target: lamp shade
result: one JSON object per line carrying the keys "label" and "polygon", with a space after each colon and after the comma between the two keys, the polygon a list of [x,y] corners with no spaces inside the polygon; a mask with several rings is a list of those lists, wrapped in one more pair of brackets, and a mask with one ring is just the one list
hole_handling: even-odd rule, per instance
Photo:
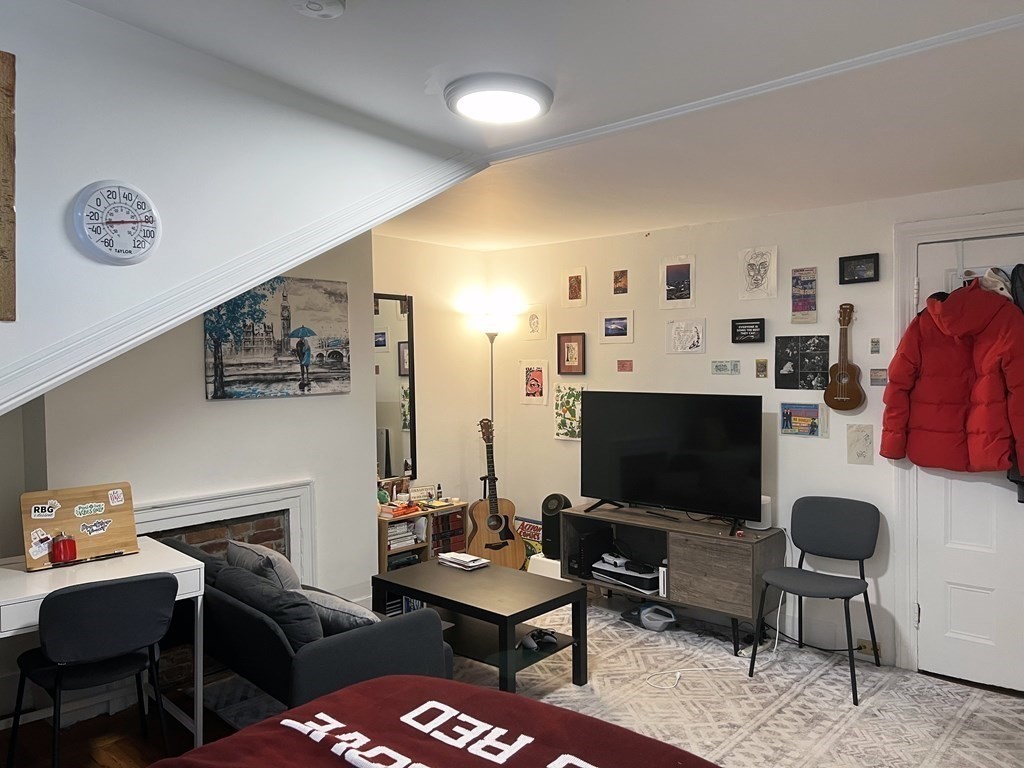
{"label": "lamp shade", "polygon": [[521,122],[538,117],[549,110],[553,100],[553,93],[549,87],[539,81],[523,76],[499,73],[486,73],[466,76],[453,81],[445,88],[444,95],[448,107],[457,114],[477,121],[501,124]]}

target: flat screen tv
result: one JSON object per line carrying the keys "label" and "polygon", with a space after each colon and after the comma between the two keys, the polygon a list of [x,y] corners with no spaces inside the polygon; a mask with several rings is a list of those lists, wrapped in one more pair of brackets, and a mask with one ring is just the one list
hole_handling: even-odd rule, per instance
{"label": "flat screen tv", "polygon": [[666,509],[737,520],[761,520],[762,400],[759,395],[611,392],[583,391],[582,398],[581,495],[603,501],[646,508]]}

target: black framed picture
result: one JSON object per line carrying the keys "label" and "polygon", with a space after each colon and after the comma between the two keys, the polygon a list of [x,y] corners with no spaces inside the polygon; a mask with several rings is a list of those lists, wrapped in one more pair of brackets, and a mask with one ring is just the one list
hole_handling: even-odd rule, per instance
{"label": "black framed picture", "polygon": [[557,371],[559,375],[585,375],[585,333],[557,333],[557,348],[558,362]]}
{"label": "black framed picture", "polygon": [[872,253],[839,258],[839,285],[869,282],[879,281],[879,253]]}
{"label": "black framed picture", "polygon": [[732,343],[761,343],[765,342],[765,318],[751,318],[749,319],[735,319],[731,321]]}
{"label": "black framed picture", "polygon": [[409,341],[401,341],[397,343],[398,361],[398,376],[409,376]]}

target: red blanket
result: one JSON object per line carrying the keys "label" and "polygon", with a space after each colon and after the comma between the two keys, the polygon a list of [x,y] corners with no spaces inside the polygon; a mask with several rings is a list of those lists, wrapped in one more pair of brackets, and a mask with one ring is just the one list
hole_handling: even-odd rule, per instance
{"label": "red blanket", "polygon": [[689,753],[600,720],[519,696],[452,681],[413,676],[391,676],[361,683],[320,698],[178,757],[157,762],[152,768],[256,768],[279,767],[312,768],[346,765],[395,768],[485,768],[496,765],[512,768],[621,768],[628,766],[715,768],[713,764]]}

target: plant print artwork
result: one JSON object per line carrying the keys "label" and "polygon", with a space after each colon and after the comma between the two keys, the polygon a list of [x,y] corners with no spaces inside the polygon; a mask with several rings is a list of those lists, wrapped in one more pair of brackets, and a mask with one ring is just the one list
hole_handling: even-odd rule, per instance
{"label": "plant print artwork", "polygon": [[554,391],[554,407],[555,439],[577,440],[581,440],[581,397],[585,387],[562,384],[556,384]]}

